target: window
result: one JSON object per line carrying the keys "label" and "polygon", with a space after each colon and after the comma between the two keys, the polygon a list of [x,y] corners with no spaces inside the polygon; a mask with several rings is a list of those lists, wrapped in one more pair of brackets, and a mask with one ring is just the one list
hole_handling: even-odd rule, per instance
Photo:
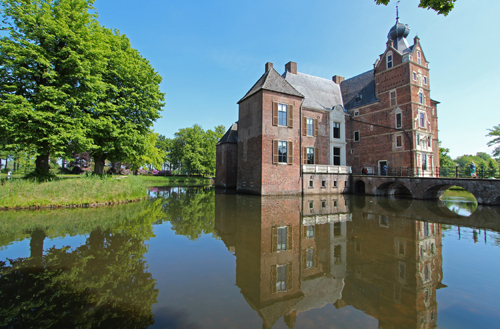
{"label": "window", "polygon": [[287,115],[288,109],[288,105],[279,103],[278,106],[278,125],[283,126],[287,126],[288,124]]}
{"label": "window", "polygon": [[276,291],[279,292],[283,292],[287,291],[286,283],[286,279],[287,265],[282,265],[280,266],[276,266],[277,277],[276,282]]}
{"label": "window", "polygon": [[287,146],[288,142],[286,141],[279,141],[278,144],[278,162],[281,163],[287,163],[288,160],[287,155]]}
{"label": "window", "polygon": [[425,264],[424,269],[424,280],[427,281],[430,279],[430,273],[429,264]]}
{"label": "window", "polygon": [[419,51],[417,51],[417,62],[420,66],[421,64],[421,52]]}
{"label": "window", "polygon": [[336,122],[334,122],[333,125],[333,138],[339,139],[340,137],[341,139],[340,134],[340,123]]}
{"label": "window", "polygon": [[427,139],[427,141],[428,143],[427,142],[428,147],[431,147],[431,139],[430,135]]}
{"label": "window", "polygon": [[412,77],[413,75],[413,80],[416,81],[417,79],[417,75],[415,71],[413,71]]}
{"label": "window", "polygon": [[357,142],[360,140],[360,133],[359,131],[355,131],[354,134],[354,141]]}
{"label": "window", "polygon": [[310,248],[305,252],[307,253],[306,262],[306,268],[310,268],[314,267],[314,249]]}
{"label": "window", "polygon": [[335,181],[337,180],[333,181],[333,187],[337,187],[337,181]]}
{"label": "window", "polygon": [[333,150],[333,165],[341,165],[341,148],[334,147]]}
{"label": "window", "polygon": [[322,208],[326,208],[326,200],[321,200],[321,204]]}
{"label": "window", "polygon": [[420,127],[425,127],[425,115],[424,113],[420,113],[419,118]]}
{"label": "window", "polygon": [[402,113],[396,113],[395,117],[396,121],[396,128],[402,128]]}
{"label": "window", "polygon": [[388,53],[387,58],[387,69],[394,67],[393,66],[393,57],[392,53]]}
{"label": "window", "polygon": [[342,262],[342,245],[335,245],[334,248],[334,264],[341,264]]}
{"label": "window", "polygon": [[311,180],[309,182],[309,188],[313,188],[314,186],[314,182],[315,181]]}
{"label": "window", "polygon": [[322,184],[321,188],[326,188],[326,181],[324,180],[322,180]]}
{"label": "window", "polygon": [[416,135],[417,139],[416,144],[418,147],[420,144],[420,134],[418,134]]}
{"label": "window", "polygon": [[397,135],[396,138],[396,147],[402,147],[402,135]]}
{"label": "window", "polygon": [[314,148],[310,147],[308,147],[307,150],[307,164],[314,164],[315,162],[314,156],[315,150]]}
{"label": "window", "polygon": [[405,255],[405,243],[403,242],[398,242],[398,253],[401,255]]}
{"label": "window", "polygon": [[399,276],[401,279],[405,279],[405,273],[406,267],[404,263],[399,263]]}
{"label": "window", "polygon": [[396,106],[397,104],[397,98],[396,91],[395,90],[390,92],[390,106]]}
{"label": "window", "polygon": [[339,222],[335,222],[334,225],[334,237],[340,237],[342,236],[341,229],[341,223]]}
{"label": "window", "polygon": [[424,83],[426,86],[427,84],[427,77],[425,76],[423,77]]}
{"label": "window", "polygon": [[288,227],[284,226],[286,227],[279,227],[277,230],[277,251],[283,251],[287,250],[288,242],[287,244],[288,231]]}
{"label": "window", "polygon": [[421,92],[419,92],[419,103],[422,104],[423,104],[423,93]]}
{"label": "window", "polygon": [[309,209],[313,209],[314,207],[314,200],[310,200],[308,203],[309,207]]}
{"label": "window", "polygon": [[354,116],[359,116],[359,111],[354,111]]}
{"label": "window", "polygon": [[306,227],[306,237],[309,238],[313,238],[315,237],[314,230],[314,225],[310,225]]}
{"label": "window", "polygon": [[333,206],[336,207],[338,206],[338,200],[333,200]]}
{"label": "window", "polygon": [[307,118],[306,123],[307,121],[307,135],[310,136],[314,136],[314,119],[310,118]]}

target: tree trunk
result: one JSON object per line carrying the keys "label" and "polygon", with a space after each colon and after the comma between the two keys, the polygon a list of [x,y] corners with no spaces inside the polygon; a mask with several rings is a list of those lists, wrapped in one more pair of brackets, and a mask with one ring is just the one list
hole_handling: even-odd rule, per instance
{"label": "tree trunk", "polygon": [[33,260],[35,265],[41,265],[43,253],[43,247],[45,236],[46,238],[45,232],[39,229],[37,229],[31,233],[30,250],[30,255]]}
{"label": "tree trunk", "polygon": [[2,168],[2,159],[0,159],[0,171]]}
{"label": "tree trunk", "polygon": [[95,164],[94,173],[97,174],[101,175],[104,174],[105,156],[106,155],[97,155],[99,156],[94,156],[94,160]]}
{"label": "tree trunk", "polygon": [[50,168],[49,163],[49,154],[39,154],[41,155],[37,155],[35,162],[36,166],[36,170],[40,170],[49,171]]}

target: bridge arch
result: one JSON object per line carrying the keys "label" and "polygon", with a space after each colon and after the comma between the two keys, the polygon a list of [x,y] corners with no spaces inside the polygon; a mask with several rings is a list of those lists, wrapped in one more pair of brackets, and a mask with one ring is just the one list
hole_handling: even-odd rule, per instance
{"label": "bridge arch", "polygon": [[354,193],[357,194],[365,194],[365,182],[362,180],[357,180],[354,185]]}
{"label": "bridge arch", "polygon": [[379,186],[378,187],[375,194],[381,196],[393,196],[408,197],[412,197],[412,193],[410,191],[407,186],[400,182],[396,182],[392,181],[394,182],[388,182],[384,183]]}

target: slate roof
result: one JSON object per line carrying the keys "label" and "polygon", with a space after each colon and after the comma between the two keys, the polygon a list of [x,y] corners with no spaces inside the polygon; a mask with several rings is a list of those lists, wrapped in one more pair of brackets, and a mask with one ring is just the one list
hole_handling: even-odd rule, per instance
{"label": "slate roof", "polygon": [[331,80],[318,77],[297,72],[297,74],[293,74],[287,71],[283,74],[283,78],[287,81],[299,92],[304,96],[303,107],[308,108],[326,110],[331,110],[336,105],[343,105],[340,86]]}
{"label": "slate roof", "polygon": [[261,90],[266,90],[278,92],[294,96],[305,97],[293,87],[273,68],[272,68],[265,73],[264,73],[258,81],[254,85],[246,94],[243,98],[238,101],[238,104],[252,95],[256,93]]}
{"label": "slate roof", "polygon": [[230,143],[237,144],[238,142],[238,124],[237,122],[231,125],[231,126],[224,135],[218,142],[216,145],[222,145],[220,144]]}
{"label": "slate roof", "polygon": [[345,109],[348,110],[370,104],[379,101],[375,95],[375,89],[374,70],[371,70],[351,78],[343,81],[340,86],[342,92],[342,96]]}

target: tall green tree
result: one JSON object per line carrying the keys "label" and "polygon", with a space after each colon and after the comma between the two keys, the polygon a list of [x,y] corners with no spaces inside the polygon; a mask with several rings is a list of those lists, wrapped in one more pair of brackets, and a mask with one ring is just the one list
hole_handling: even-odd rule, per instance
{"label": "tall green tree", "polygon": [[[456,0],[420,0],[419,7],[427,9],[430,9],[434,10],[440,14],[447,16],[451,11],[454,7]],[[390,0],[375,0],[376,4],[378,5],[382,4],[387,5],[389,4]]]}
{"label": "tall green tree", "polygon": [[34,145],[37,152],[36,169],[49,171],[49,155],[64,154],[70,145],[75,151],[90,147],[92,143],[88,137],[82,109],[88,107],[96,97],[94,90],[99,89],[100,78],[94,73],[102,68],[102,63],[96,60],[98,52],[92,32],[96,25],[95,15],[90,13],[93,9],[93,0],[0,0],[0,4],[3,17],[1,28],[7,34],[0,39],[0,130],[11,137],[15,144]]}
{"label": "tall green tree", "polygon": [[[163,105],[164,94],[160,92],[159,85],[162,79],[146,59],[141,56],[137,50],[131,48],[129,39],[118,32],[103,28],[99,33],[106,47],[105,54],[106,67],[101,74],[103,86],[97,100],[95,106],[85,109],[89,119],[90,135],[95,145],[93,152],[96,173],[102,174],[106,159],[117,162],[133,159],[135,167],[142,166],[135,161],[143,157],[151,157],[154,152],[150,149],[151,134],[150,130],[156,120],[160,117],[159,113]],[[155,158],[154,162],[158,163]]]}

